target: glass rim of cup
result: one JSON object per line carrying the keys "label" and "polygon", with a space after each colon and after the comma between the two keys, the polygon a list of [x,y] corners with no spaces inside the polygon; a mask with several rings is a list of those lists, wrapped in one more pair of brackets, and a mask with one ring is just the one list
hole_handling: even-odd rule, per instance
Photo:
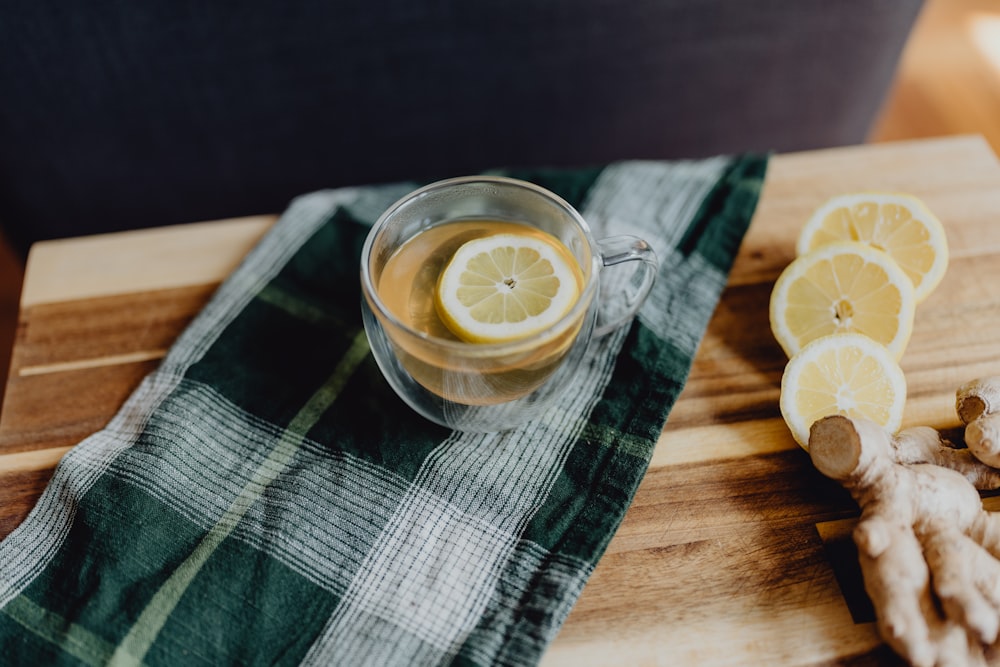
{"label": "glass rim of cup", "polygon": [[[420,187],[398,199],[383,212],[369,230],[361,251],[360,275],[363,297],[379,315],[410,336],[435,345],[461,352],[468,356],[487,356],[516,353],[523,348],[532,348],[563,334],[578,321],[582,321],[598,290],[598,274],[601,263],[599,250],[589,225],[579,212],[563,198],[547,189],[525,180],[496,175],[473,175],[442,179]],[[371,258],[376,238],[382,228],[387,225],[391,216],[406,204],[435,190],[476,183],[486,183],[517,187],[543,197],[565,210],[577,225],[586,241],[591,254],[589,272],[580,295],[573,307],[554,324],[534,334],[502,343],[475,343],[436,337],[408,326],[386,307],[379,296],[371,274]],[[446,220],[435,224],[446,224]]]}

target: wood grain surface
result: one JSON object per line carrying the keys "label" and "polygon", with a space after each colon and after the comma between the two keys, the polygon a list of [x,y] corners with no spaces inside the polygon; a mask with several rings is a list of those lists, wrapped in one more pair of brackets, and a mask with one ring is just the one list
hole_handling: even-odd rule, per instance
{"label": "wood grain surface", "polygon": [[[769,332],[767,308],[772,283],[794,255],[795,236],[810,212],[831,195],[858,190],[906,191],[921,197],[945,224],[952,260],[941,286],[918,308],[913,336],[901,363],[910,387],[904,425],[925,424],[955,430],[954,391],[965,380],[1000,371],[1000,204],[1000,163],[981,137],[959,137],[778,155],[772,160],[759,206],[681,397],[671,414],[631,509],[542,664],[549,666],[634,665],[901,665],[879,641],[861,584],[849,533],[858,509],[838,486],[819,475],[786,430],[776,404],[785,357]],[[28,259],[15,345],[0,424],[0,538],[26,517],[64,451],[105,423],[244,254],[275,219],[268,216],[37,244]]]}

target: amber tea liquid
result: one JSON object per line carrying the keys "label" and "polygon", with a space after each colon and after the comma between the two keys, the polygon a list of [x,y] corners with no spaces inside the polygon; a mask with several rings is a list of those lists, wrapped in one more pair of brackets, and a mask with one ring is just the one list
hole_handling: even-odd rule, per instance
{"label": "amber tea liquid", "polygon": [[[472,343],[442,347],[394,336],[391,327],[386,328],[400,361],[414,379],[427,389],[453,402],[471,405],[486,405],[506,402],[525,396],[541,385],[558,367],[579,331],[582,318],[582,311],[578,320],[557,337],[542,340],[535,346],[520,346],[516,352],[499,355],[486,355],[480,345]],[[437,225],[421,231],[395,251],[385,264],[376,287],[379,297],[388,310],[407,327],[438,339],[460,343],[438,316],[434,296],[438,277],[459,247],[470,240],[500,233],[532,234],[552,241],[552,237],[530,226],[497,220],[461,220]],[[579,264],[571,252],[560,243],[572,264]]]}

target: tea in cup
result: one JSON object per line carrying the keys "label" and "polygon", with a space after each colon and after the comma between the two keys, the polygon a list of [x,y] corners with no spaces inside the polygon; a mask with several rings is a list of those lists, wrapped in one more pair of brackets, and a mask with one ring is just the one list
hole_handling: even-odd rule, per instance
{"label": "tea in cup", "polygon": [[[461,431],[495,431],[517,426],[537,416],[568,385],[593,336],[604,334],[622,325],[637,311],[651,287],[657,271],[656,255],[642,239],[621,236],[595,241],[582,216],[558,196],[534,184],[504,177],[477,176],[446,180],[423,187],[392,205],[373,226],[362,251],[361,270],[363,321],[373,354],[382,372],[397,394],[419,413],[437,423]],[[603,267],[627,261],[637,261],[635,288],[628,294],[600,295],[600,274]],[[603,313],[615,312],[608,321],[602,321],[602,301],[617,301]]]}

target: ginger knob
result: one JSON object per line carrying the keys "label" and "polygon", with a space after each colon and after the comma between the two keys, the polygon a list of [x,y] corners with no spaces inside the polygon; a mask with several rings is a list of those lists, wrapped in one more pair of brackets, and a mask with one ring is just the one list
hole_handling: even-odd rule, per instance
{"label": "ginger knob", "polygon": [[960,387],[956,393],[956,410],[959,417],[965,425],[965,439],[968,449],[977,459],[990,466],[1000,468],[1000,376],[992,376],[974,380]]}

